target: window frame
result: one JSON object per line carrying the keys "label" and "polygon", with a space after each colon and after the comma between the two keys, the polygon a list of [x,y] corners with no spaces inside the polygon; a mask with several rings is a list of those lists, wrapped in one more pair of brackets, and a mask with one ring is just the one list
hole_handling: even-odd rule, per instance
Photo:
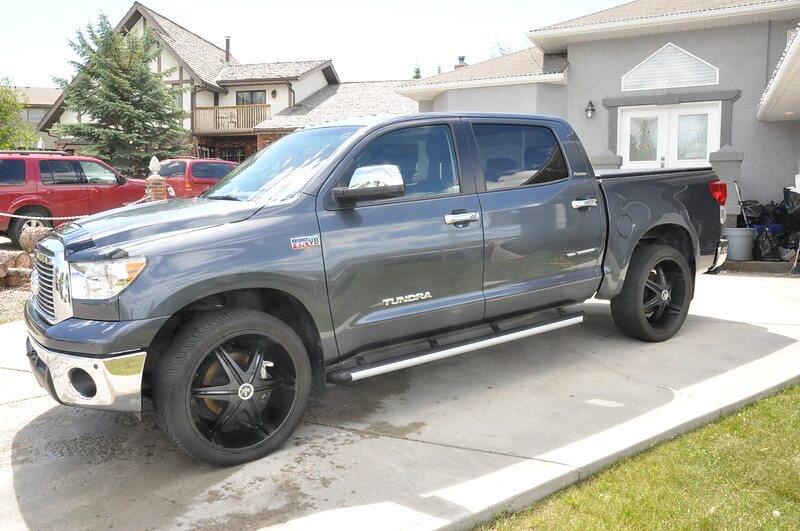
{"label": "window frame", "polygon": [[[575,177],[568,152],[559,134],[556,130],[556,123],[542,120],[512,119],[507,120],[487,118],[488,119],[471,119],[467,122],[473,146],[476,167],[478,168],[477,189],[478,194],[505,192],[530,188],[547,186],[566,183]],[[477,136],[474,130],[474,125],[521,126],[546,128],[553,136],[565,162],[567,170],[567,176],[561,179],[540,183],[527,184],[515,187],[490,190],[486,188],[486,178],[484,165],[480,153]]]}
{"label": "window frame", "polygon": [[[87,183],[82,170],[75,160],[69,159],[68,160],[62,159],[39,159],[38,166],[40,181],[43,185],[56,187],[74,185],[86,186]],[[55,176],[50,166],[50,162],[65,162],[72,165],[78,178],[78,182],[60,183],[55,180]],[[42,170],[42,166],[43,162],[47,167],[47,174],[49,177],[49,182],[43,179],[44,172]]]}
{"label": "window frame", "polygon": [[[450,198],[473,194],[476,192],[474,176],[463,171],[464,167],[470,165],[461,163],[466,155],[462,147],[465,143],[463,124],[460,119],[428,119],[405,121],[384,126],[370,132],[357,142],[349,152],[339,163],[321,189],[321,194],[324,198],[323,203],[324,209],[329,211],[348,210],[373,207],[391,204],[406,203]],[[444,126],[448,128],[453,146],[453,151],[456,173],[459,179],[460,189],[459,194],[433,195],[415,197],[401,196],[401,197],[359,202],[353,205],[341,205],[332,198],[332,189],[336,187],[344,177],[351,174],[355,163],[369,146],[375,141],[389,134],[403,130],[427,126]]]}
{"label": "window frame", "polygon": [[[237,91],[235,96],[236,100],[236,106],[257,105],[266,105],[267,100],[266,95],[266,89],[258,89],[256,90],[247,90]],[[257,93],[264,93],[264,103],[239,103],[239,94],[249,93],[251,102],[252,100],[252,94]]]}

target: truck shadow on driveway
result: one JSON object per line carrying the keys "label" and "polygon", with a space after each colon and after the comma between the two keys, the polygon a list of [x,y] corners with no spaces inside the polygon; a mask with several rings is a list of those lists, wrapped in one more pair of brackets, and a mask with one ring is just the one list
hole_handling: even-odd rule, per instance
{"label": "truck shadow on driveway", "polygon": [[235,525],[270,525],[317,513],[367,505],[403,507],[402,515],[392,522],[401,527],[403,519],[451,511],[453,503],[429,494],[514,465],[644,414],[673,400],[673,392],[771,354],[798,341],[752,324],[691,316],[678,336],[665,343],[649,344],[628,339],[615,330],[606,305],[586,304],[587,319],[584,325],[345,386],[330,388],[325,397],[315,399],[304,422],[282,450],[255,463],[229,468],[217,468],[191,461],[165,441],[151,415],[140,422],[130,416],[53,406],[44,397],[5,406],[15,431],[11,451],[13,492],[23,523],[12,512],[7,523],[35,528],[143,528],[184,527],[222,528]]}

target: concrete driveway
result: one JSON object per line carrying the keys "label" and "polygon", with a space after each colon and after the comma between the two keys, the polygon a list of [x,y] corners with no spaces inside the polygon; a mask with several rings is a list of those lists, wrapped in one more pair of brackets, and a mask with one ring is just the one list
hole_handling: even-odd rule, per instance
{"label": "concrete driveway", "polygon": [[252,464],[223,469],[192,462],[166,443],[153,420],[57,406],[39,389],[28,371],[23,352],[24,328],[20,322],[0,327],[0,405],[3,422],[0,426],[0,516],[4,528],[199,528],[260,527],[378,529],[466,527],[505,508],[518,508],[657,441],[701,424],[800,378],[800,278],[729,275],[701,276],[691,315],[680,334],[664,344],[646,344],[623,337],[613,325],[607,304],[590,302],[585,325],[330,390],[308,413],[304,423],[280,452]]}

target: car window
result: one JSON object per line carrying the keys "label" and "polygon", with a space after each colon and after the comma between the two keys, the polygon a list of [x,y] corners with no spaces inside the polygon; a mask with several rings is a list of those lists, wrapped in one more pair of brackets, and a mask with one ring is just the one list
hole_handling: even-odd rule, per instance
{"label": "car window", "polygon": [[9,185],[20,185],[25,183],[25,161],[21,160],[0,160],[0,186]]}
{"label": "car window", "polygon": [[417,197],[443,195],[460,193],[460,186],[457,169],[454,147],[449,127],[444,125],[434,125],[409,128],[389,133],[372,142],[361,154],[355,162],[347,180],[348,185],[355,169],[366,166],[383,165],[392,165],[398,168],[402,176],[406,190],[405,197]]}
{"label": "car window", "polygon": [[42,182],[46,184],[53,184],[57,185],[70,184],[81,184],[83,181],[78,167],[73,161],[65,160],[51,160],[47,161],[43,160],[40,163],[40,172],[42,176]]}
{"label": "car window", "polygon": [[563,179],[569,176],[567,165],[562,152],[552,131],[545,127],[517,125],[501,125],[475,124],[473,128],[477,142],[485,176],[486,187],[487,191],[508,189],[522,186],[542,184]]}
{"label": "car window", "polygon": [[162,177],[181,177],[185,175],[186,167],[186,162],[182,161],[166,161],[161,164],[161,167],[158,174]]}
{"label": "car window", "polygon": [[194,162],[191,167],[191,176],[198,178],[203,178],[219,180],[227,175],[233,168],[231,164],[208,162],[210,163],[198,162]]}
{"label": "car window", "polygon": [[97,163],[89,161],[79,161],[79,163],[86,179],[89,184],[110,185],[114,185],[118,183],[116,174],[109,169]]}

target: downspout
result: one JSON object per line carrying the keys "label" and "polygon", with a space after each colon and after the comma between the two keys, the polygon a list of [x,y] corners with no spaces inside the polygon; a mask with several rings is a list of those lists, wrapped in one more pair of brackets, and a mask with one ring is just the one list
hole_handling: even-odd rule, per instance
{"label": "downspout", "polygon": [[295,105],[295,92],[292,86],[291,82],[287,81],[286,83],[288,91],[288,106],[291,107]]}

